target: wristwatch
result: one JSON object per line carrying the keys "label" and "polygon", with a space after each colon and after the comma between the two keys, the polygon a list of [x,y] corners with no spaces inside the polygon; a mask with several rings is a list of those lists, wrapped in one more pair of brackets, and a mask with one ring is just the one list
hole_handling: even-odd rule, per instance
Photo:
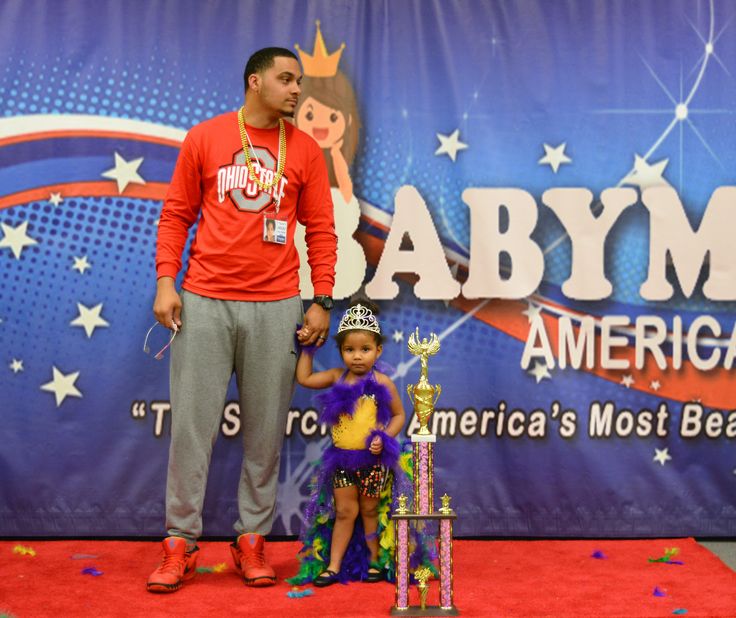
{"label": "wristwatch", "polygon": [[322,307],[324,310],[329,311],[333,308],[334,304],[332,297],[325,295],[318,295],[313,298],[315,303]]}

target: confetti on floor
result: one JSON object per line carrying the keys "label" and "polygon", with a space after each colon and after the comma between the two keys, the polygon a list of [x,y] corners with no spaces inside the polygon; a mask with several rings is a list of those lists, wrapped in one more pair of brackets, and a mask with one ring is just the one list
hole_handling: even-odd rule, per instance
{"label": "confetti on floor", "polygon": [[91,560],[96,559],[99,557],[97,555],[89,554],[78,553],[70,556],[70,559],[75,560]]}
{"label": "confetti on floor", "polygon": [[199,567],[196,569],[198,573],[219,573],[223,572],[227,570],[227,564],[223,562],[212,566],[207,566]]}
{"label": "confetti on floor", "polygon": [[81,573],[86,575],[99,576],[103,575],[104,572],[98,570],[94,567],[88,567],[81,570]]}
{"label": "confetti on floor", "polygon": [[599,559],[607,559],[607,558],[603,552],[599,550],[595,550],[591,555],[592,558]]}
{"label": "confetti on floor", "polygon": [[287,593],[287,597],[292,598],[300,598],[314,595],[312,588],[308,588],[303,590],[299,590],[299,589],[295,587]]}

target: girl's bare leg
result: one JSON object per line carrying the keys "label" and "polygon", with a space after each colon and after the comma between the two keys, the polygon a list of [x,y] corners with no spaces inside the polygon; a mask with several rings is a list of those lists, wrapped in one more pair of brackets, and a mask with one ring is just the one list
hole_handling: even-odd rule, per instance
{"label": "girl's bare leg", "polygon": [[340,571],[342,561],[352,535],[356,518],[359,512],[358,492],[356,485],[333,489],[334,493],[336,517],[333,529],[330,552],[330,561],[327,569],[336,573]]}
{"label": "girl's bare leg", "polygon": [[371,562],[376,562],[378,558],[379,542],[376,534],[378,525],[378,510],[379,498],[374,498],[360,495],[359,500],[360,511],[366,538],[366,544],[369,550]]}

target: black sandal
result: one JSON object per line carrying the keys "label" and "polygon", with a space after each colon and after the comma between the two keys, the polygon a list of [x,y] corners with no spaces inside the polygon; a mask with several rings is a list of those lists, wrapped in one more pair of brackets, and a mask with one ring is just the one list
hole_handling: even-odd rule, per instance
{"label": "black sandal", "polygon": [[[368,571],[367,575],[363,581],[367,583],[376,583],[384,581],[385,578],[384,573],[378,565],[371,564]],[[370,572],[372,568],[373,572]]]}
{"label": "black sandal", "polygon": [[327,569],[316,578],[312,582],[315,587],[325,587],[333,584],[339,582],[338,574],[331,570]]}

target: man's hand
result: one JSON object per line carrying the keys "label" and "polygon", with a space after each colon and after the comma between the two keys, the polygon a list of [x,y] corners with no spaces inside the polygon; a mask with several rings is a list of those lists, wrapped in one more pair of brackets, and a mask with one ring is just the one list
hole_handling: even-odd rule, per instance
{"label": "man's hand", "polygon": [[313,303],[307,311],[305,315],[304,324],[301,329],[297,332],[297,337],[300,345],[316,345],[320,348],[325,342],[329,334],[330,318],[330,312],[322,308],[319,304]]}
{"label": "man's hand", "polygon": [[153,311],[157,322],[169,329],[178,330],[182,325],[180,317],[182,305],[181,299],[175,288],[175,280],[171,277],[165,276],[158,279],[157,286],[157,292],[153,307]]}

